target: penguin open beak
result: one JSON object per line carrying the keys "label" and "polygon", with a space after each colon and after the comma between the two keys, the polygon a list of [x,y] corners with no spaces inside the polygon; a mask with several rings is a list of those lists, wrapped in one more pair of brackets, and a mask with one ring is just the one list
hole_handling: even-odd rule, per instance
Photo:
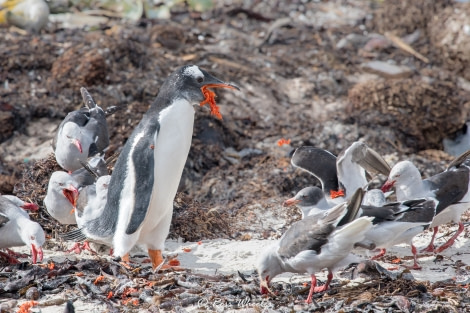
{"label": "penguin open beak", "polygon": [[37,204],[33,203],[26,203],[22,206],[21,206],[24,210],[35,211],[39,210],[39,206]]}
{"label": "penguin open beak", "polygon": [[67,188],[64,188],[63,191],[64,196],[66,197],[69,202],[74,206],[72,207],[76,207],[76,205],[79,193],[78,189],[71,185]]}
{"label": "penguin open beak", "polygon": [[214,83],[208,83],[201,87],[201,92],[202,92],[204,96],[204,100],[200,103],[200,106],[204,106],[205,104],[209,104],[211,112],[211,114],[215,116],[219,119],[221,120],[222,116],[217,105],[216,106],[215,97],[215,93],[208,88],[224,88],[231,89],[240,90],[240,88],[234,84],[222,82],[216,82]]}

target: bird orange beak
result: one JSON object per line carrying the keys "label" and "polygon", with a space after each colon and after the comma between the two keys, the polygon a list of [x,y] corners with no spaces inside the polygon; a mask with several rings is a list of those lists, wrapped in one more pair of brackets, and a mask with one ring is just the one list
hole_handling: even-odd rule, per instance
{"label": "bird orange beak", "polygon": [[289,199],[284,201],[283,205],[284,207],[288,207],[294,205],[295,205],[301,201],[302,200],[294,199],[296,198],[291,198]]}

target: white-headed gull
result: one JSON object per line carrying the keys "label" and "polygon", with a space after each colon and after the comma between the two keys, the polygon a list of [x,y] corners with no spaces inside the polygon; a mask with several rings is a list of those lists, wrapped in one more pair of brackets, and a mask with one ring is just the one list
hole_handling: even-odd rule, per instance
{"label": "white-headed gull", "polygon": [[82,87],[81,90],[83,100],[86,106],[78,110],[69,113],[61,123],[53,142],[53,147],[57,163],[63,168],[70,172],[82,168],[82,164],[87,162],[88,158],[103,153],[109,144],[109,137],[105,112],[94,101],[86,89]]}
{"label": "white-headed gull", "polygon": [[[392,169],[388,179],[382,187],[383,192],[395,187],[396,195],[399,201],[422,197],[433,198],[438,202],[436,210],[436,215],[430,226],[434,232],[430,243],[424,251],[434,252],[439,253],[451,246],[460,233],[464,230],[464,226],[460,219],[461,215],[470,207],[470,194],[469,190],[470,176],[470,169],[467,164],[470,152],[466,152],[451,163],[445,171],[423,180],[419,171],[414,164],[409,161],[403,161],[396,164]],[[445,243],[434,250],[434,240],[438,230],[438,226],[449,222],[454,222],[460,224],[457,232]]]}
{"label": "white-headed gull", "polygon": [[[364,235],[372,226],[371,217],[361,217],[341,227],[336,227],[348,212],[347,203],[338,205],[327,211],[325,215],[321,218],[314,216],[307,217],[293,224],[279,240],[262,252],[258,261],[257,269],[260,276],[260,286],[262,294],[268,293],[269,284],[274,277],[284,272],[307,273],[311,275],[311,287],[306,302],[311,304],[313,293],[327,290],[334,274],[331,272],[338,267],[347,265],[350,259],[350,252],[357,242],[364,240]],[[325,285],[316,288],[316,278],[315,274],[324,268],[328,268],[328,279]]]}
{"label": "white-headed gull", "polygon": [[32,263],[35,264],[37,260],[42,261],[43,257],[42,247],[45,242],[45,235],[43,230],[38,223],[30,220],[29,216],[26,212],[11,201],[4,197],[0,197],[0,214],[2,217],[3,222],[0,228],[0,249],[26,245],[30,247],[31,253]]}

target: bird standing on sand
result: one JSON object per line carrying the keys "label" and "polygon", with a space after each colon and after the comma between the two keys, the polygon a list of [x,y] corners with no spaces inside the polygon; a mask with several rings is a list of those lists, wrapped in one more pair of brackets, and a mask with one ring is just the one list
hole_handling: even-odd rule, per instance
{"label": "bird standing on sand", "polygon": [[194,105],[209,103],[213,114],[221,117],[214,99],[215,94],[207,88],[223,88],[238,89],[238,87],[220,80],[194,65],[187,65],[178,69],[169,76],[161,87],[158,95],[126,143],[116,163],[110,180],[106,204],[101,215],[85,224],[83,232],[91,239],[107,242],[112,241],[115,255],[127,260],[129,252],[134,245],[141,244],[147,246],[154,270],[163,263],[162,250],[169,231],[172,216],[174,199],[191,144],[195,111]]}
{"label": "bird standing on sand", "polygon": [[[372,226],[371,217],[362,217],[340,227],[336,227],[343,219],[349,210],[345,202],[327,211],[324,217],[309,216],[293,224],[277,242],[265,250],[260,256],[257,269],[260,276],[260,286],[262,294],[266,294],[271,280],[276,276],[284,272],[307,273],[311,275],[311,287],[305,303],[311,303],[313,294],[327,290],[333,276],[332,269],[349,264],[351,251],[355,244],[363,240],[365,234]],[[316,273],[324,268],[328,268],[328,279],[325,285],[316,288]]]}
{"label": "bird standing on sand", "polygon": [[[464,229],[464,225],[460,219],[461,215],[470,208],[470,169],[469,165],[470,159],[470,151],[467,151],[453,161],[445,171],[423,180],[419,171],[410,161],[403,161],[396,164],[392,169],[388,179],[381,188],[384,192],[389,190],[393,187],[395,187],[397,198],[400,201],[421,197],[431,198],[437,200],[436,214],[430,226],[434,230],[430,244],[423,251],[439,253],[453,245],[454,241]],[[438,226],[450,222],[458,223],[459,227],[457,231],[446,243],[435,249],[434,246],[434,240],[438,230]]]}
{"label": "bird standing on sand", "polygon": [[106,113],[94,101],[86,89],[82,87],[81,92],[86,107],[70,112],[61,123],[53,142],[53,147],[57,163],[63,168],[70,172],[80,169],[86,164],[89,158],[103,153],[109,145],[109,138],[106,117]]}

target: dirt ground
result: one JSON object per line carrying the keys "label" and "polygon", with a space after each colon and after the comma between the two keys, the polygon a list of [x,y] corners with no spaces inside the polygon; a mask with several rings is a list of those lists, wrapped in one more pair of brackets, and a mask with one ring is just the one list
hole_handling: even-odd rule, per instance
{"label": "dirt ground", "polygon": [[[59,169],[48,146],[56,127],[68,112],[81,107],[80,87],[86,87],[97,103],[104,108],[119,106],[120,110],[108,118],[111,145],[107,155],[118,153],[158,92],[160,86],[169,73],[181,65],[193,63],[240,87],[240,92],[217,90],[222,122],[211,116],[207,107],[197,108],[192,146],[180,185],[170,237],[193,241],[218,238],[262,239],[279,237],[288,225],[300,217],[296,209],[284,210],[281,203],[306,185],[319,184],[313,177],[290,166],[290,155],[297,146],[311,145],[326,149],[336,154],[356,140],[363,140],[382,155],[392,165],[400,160],[411,159],[426,177],[441,171],[453,157],[443,151],[442,138],[452,137],[464,128],[470,107],[468,50],[457,39],[462,28],[454,25],[455,35],[447,28],[452,12],[470,12],[469,4],[450,1],[339,1],[267,1],[218,1],[212,10],[201,13],[191,11],[183,3],[173,7],[170,20],[141,19],[136,23],[113,17],[99,26],[74,29],[50,22],[40,34],[30,34],[8,27],[0,28],[0,152],[0,193],[13,194],[40,204],[41,210],[31,217],[41,223],[51,239],[59,241],[59,233],[69,230],[48,217],[42,203],[50,174]],[[195,282],[209,293],[223,294],[234,303],[249,296],[256,312],[264,309],[253,277],[199,276],[184,272],[161,276],[145,271],[137,273],[122,270],[116,262],[90,263],[80,262],[58,264],[54,276],[42,268],[23,265],[22,284],[8,289],[0,282],[0,298],[26,299],[25,287],[41,285],[41,293],[65,292],[68,288],[80,288],[83,297],[102,301],[110,312],[137,312],[137,308],[120,300],[129,296],[123,290],[111,297],[72,277],[72,272],[81,271],[90,276],[103,272],[131,280],[139,279],[149,296],[134,296],[149,311],[167,310],[182,311],[196,302]],[[306,293],[302,286],[275,286],[288,295],[271,299],[276,306],[268,309],[284,312],[295,310],[327,312],[463,312],[470,309],[468,287],[447,283],[441,287],[455,295],[453,302],[431,292],[436,287],[404,279],[375,278],[354,291],[338,288],[317,298],[318,306],[293,307],[297,295]],[[365,64],[376,59],[407,68],[397,76],[368,68]],[[263,214],[269,211],[286,225],[280,229],[263,226]],[[155,289],[163,290],[157,302],[150,293]],[[280,138],[290,139],[290,145],[277,146]],[[41,284],[25,278],[34,276],[43,279]],[[453,34],[454,38],[451,45],[444,38]],[[393,38],[412,47],[411,52]],[[152,280],[157,282],[149,287],[144,284]],[[236,277],[238,286],[229,285]],[[183,292],[189,294],[186,298],[178,296]],[[342,299],[342,307],[333,299]]]}

